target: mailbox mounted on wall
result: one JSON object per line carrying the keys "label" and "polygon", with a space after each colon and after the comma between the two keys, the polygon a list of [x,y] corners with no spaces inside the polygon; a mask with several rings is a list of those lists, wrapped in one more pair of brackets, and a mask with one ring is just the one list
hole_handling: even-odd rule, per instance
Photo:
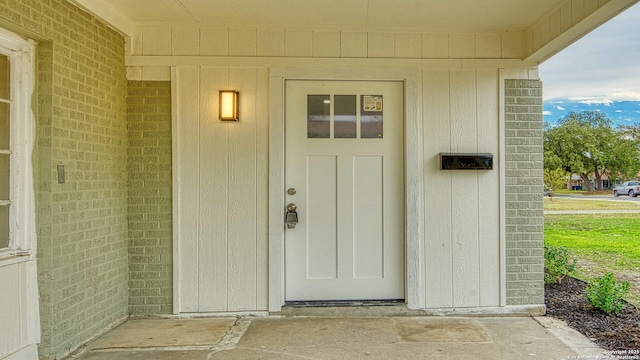
{"label": "mailbox mounted on wall", "polygon": [[440,153],[440,170],[493,170],[493,154],[462,154]]}

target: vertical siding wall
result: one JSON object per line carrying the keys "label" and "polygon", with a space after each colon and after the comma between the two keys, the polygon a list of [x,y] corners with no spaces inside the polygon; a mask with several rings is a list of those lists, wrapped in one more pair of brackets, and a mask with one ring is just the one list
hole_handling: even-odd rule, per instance
{"label": "vertical siding wall", "polygon": [[129,267],[130,271],[129,290],[129,306],[131,314],[152,313],[172,313],[172,225],[171,120],[171,83],[159,81],[129,81],[127,102],[129,205],[128,209],[129,231]]}
{"label": "vertical siding wall", "polygon": [[37,314],[33,310],[32,306],[38,304],[33,301],[32,290],[36,265],[35,261],[31,260],[26,262],[0,266],[0,283],[4,287],[0,295],[0,331],[2,335],[0,339],[0,358],[4,359],[12,354],[16,358],[35,358],[37,335],[34,331],[33,321]]}
{"label": "vertical siding wall", "polygon": [[[500,306],[500,244],[499,151],[498,70],[423,70],[424,155],[425,233],[424,246],[426,308]],[[448,171],[439,169],[439,152],[468,153],[490,153],[495,155],[494,170],[486,171]]]}
{"label": "vertical siding wall", "polygon": [[[212,67],[178,67],[176,71],[176,106],[179,110],[175,132],[176,172],[182,176],[174,189],[181,202],[176,235],[184,256],[180,262],[181,312],[266,310],[268,280],[266,235],[268,230],[266,221],[267,191],[266,172],[268,166],[265,147],[268,140],[265,121],[267,69]],[[499,306],[501,290],[500,277],[500,215],[498,69],[438,70],[424,69],[423,73],[424,151],[425,236],[423,244],[427,284],[425,296],[427,308]],[[440,152],[487,152],[496,155],[495,169],[490,171],[443,171],[439,169],[438,156]],[[242,110],[240,122],[222,122],[217,119],[216,91],[227,87],[240,90]]]}
{"label": "vertical siding wall", "polygon": [[[126,86],[123,38],[91,16],[64,0],[0,1],[0,18],[7,29],[39,41],[37,52],[37,143],[35,167],[38,243],[38,263],[42,334],[40,354],[43,358],[58,358],[127,316],[128,282],[127,220],[126,127],[125,108]],[[55,175],[58,163],[66,167],[66,183],[59,184]]]}
{"label": "vertical siding wall", "polygon": [[[127,71],[130,79],[168,79],[174,55],[190,56],[196,66],[175,66],[175,107],[178,122],[174,131],[174,169],[181,177],[172,190],[181,204],[173,204],[181,213],[175,217],[174,240],[186,255],[178,265],[181,301],[175,305],[180,312],[267,310],[267,223],[265,218],[268,204],[267,159],[268,70],[269,57],[300,57],[309,66],[327,66],[323,58],[360,58],[409,58],[452,59],[433,63],[435,68],[422,67],[424,170],[425,205],[422,276],[425,280],[425,307],[435,308],[500,306],[505,288],[501,282],[500,223],[500,139],[500,98],[499,69],[507,63],[495,59],[495,66],[482,62],[463,64],[462,59],[481,59],[522,58],[525,34],[418,34],[316,31],[157,28],[139,28],[133,42],[133,63],[137,63],[136,55],[159,55],[139,58],[149,66],[130,66]],[[437,162],[439,152],[488,152],[496,155],[493,171],[440,171]],[[226,88],[239,89],[241,96],[241,121],[228,123],[217,120],[217,90]],[[521,304],[542,304],[538,297],[521,298]],[[233,66],[234,56],[242,57],[243,67]],[[216,67],[206,66],[207,59],[221,65]],[[393,67],[392,60],[385,60],[384,66]],[[536,230],[521,228],[522,233]],[[254,63],[247,57],[257,57]]]}
{"label": "vertical siding wall", "polygon": [[[178,307],[180,312],[202,312],[267,310],[267,250],[268,140],[267,103],[268,95],[268,70],[252,67],[178,67],[176,71],[175,95],[178,114],[173,140],[176,151],[174,169],[180,176],[172,191],[178,194],[175,239],[180,249],[181,262],[177,264],[180,278],[178,292],[182,294]],[[240,122],[222,122],[217,117],[218,93],[222,89],[240,90]]]}
{"label": "vertical siding wall", "polygon": [[505,91],[506,183],[506,253],[507,305],[544,304],[543,271],[543,247],[544,243],[543,232],[544,225],[542,196],[543,188],[542,97],[542,82],[534,80],[505,80]]}

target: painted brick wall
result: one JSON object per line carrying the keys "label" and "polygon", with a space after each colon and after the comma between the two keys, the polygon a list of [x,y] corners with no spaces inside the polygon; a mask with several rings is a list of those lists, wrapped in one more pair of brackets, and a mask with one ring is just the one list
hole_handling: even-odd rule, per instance
{"label": "painted brick wall", "polygon": [[129,306],[131,315],[147,314],[172,313],[172,188],[171,99],[171,82],[147,81],[129,81],[127,103],[128,141],[129,203],[128,211],[129,227],[129,246],[130,272],[129,289],[130,295]]}
{"label": "painted brick wall", "polygon": [[535,80],[505,80],[505,99],[506,183],[506,277],[507,305],[544,305],[543,264],[543,230],[544,226],[542,193],[543,189],[542,82]]}
{"label": "painted brick wall", "polygon": [[[0,25],[37,41],[37,145],[34,162],[36,185],[38,248],[38,263],[42,335],[40,354],[43,358],[58,358],[124,319],[128,312],[127,186],[126,87],[123,38],[91,16],[64,0],[0,0]],[[66,166],[66,183],[57,183],[56,168],[58,164]]]}

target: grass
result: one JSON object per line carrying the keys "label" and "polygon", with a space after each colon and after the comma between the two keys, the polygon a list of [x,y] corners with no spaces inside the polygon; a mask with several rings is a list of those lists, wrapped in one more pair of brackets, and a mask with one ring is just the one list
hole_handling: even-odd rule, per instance
{"label": "grass", "polygon": [[622,201],[592,200],[572,199],[570,198],[544,197],[544,210],[640,210],[640,202]]}
{"label": "grass", "polygon": [[553,192],[554,194],[559,195],[557,194],[564,195],[582,195],[586,196],[599,195],[613,195],[613,194],[612,190],[602,190],[594,191],[590,192],[586,190],[576,190],[558,189],[554,189]]}
{"label": "grass", "polygon": [[576,190],[558,189],[554,189],[553,192],[555,194],[562,194],[566,195],[571,194],[573,195],[578,194],[583,195],[587,193],[587,191],[585,190]]}
{"label": "grass", "polygon": [[612,272],[618,278],[632,281],[632,293],[628,300],[636,306],[640,305],[640,214],[608,214],[606,215],[545,215],[545,244],[550,245],[567,247],[570,253],[576,256],[578,260],[578,266],[582,273],[577,277],[587,280],[592,276],[601,275],[605,272]]}
{"label": "grass", "polygon": [[545,239],[549,245],[562,245],[574,250],[595,250],[623,255],[636,262],[640,267],[640,214],[617,214],[613,215],[545,215]]}

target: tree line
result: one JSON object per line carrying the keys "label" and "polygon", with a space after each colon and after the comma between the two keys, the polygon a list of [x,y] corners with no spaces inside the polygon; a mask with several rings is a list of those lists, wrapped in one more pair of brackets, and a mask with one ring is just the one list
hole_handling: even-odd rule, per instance
{"label": "tree line", "polygon": [[[604,113],[597,111],[583,111],[581,112],[572,112],[553,125],[545,121],[543,130],[544,158],[544,176],[545,184],[554,188],[561,188],[572,174],[578,174],[589,191],[602,190],[602,177],[606,174],[611,181],[635,178],[640,170],[640,124],[614,126],[613,121]],[[591,177],[595,180],[593,184],[589,181]]]}

